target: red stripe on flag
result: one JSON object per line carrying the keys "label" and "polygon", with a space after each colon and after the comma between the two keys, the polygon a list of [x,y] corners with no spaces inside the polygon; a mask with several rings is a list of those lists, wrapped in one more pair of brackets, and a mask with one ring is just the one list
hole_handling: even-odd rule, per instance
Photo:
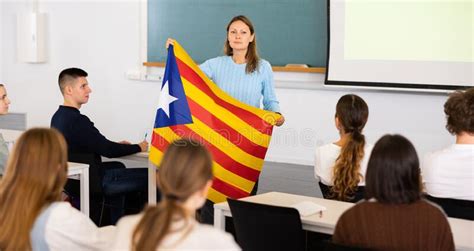
{"label": "red stripe on flag", "polygon": [[236,199],[246,197],[250,194],[238,188],[219,179],[214,177],[212,187],[216,190],[231,198]]}
{"label": "red stripe on flag", "polygon": [[164,153],[168,146],[169,146],[170,142],[169,142],[163,137],[154,131],[153,130],[152,140],[151,142],[152,146],[153,146],[159,150]]}
{"label": "red stripe on flag", "polygon": [[211,98],[219,105],[226,109],[253,127],[257,130],[265,134],[270,135],[272,134],[272,126],[265,121],[257,115],[246,110],[229,103],[216,95],[204,81],[201,77],[188,66],[178,58],[176,58],[180,74],[185,78],[191,83]]}
{"label": "red stripe on flag", "polygon": [[187,100],[192,114],[216,132],[237,146],[241,149],[249,154],[261,159],[264,159],[266,154],[267,148],[256,144],[241,134],[233,128],[229,126],[221,120],[213,115],[208,111],[188,97]]}
{"label": "red stripe on flag", "polygon": [[220,165],[227,170],[248,180],[253,181],[257,180],[260,172],[244,165],[239,162],[234,160],[225,153],[220,150],[211,143],[209,141],[187,127],[182,125],[178,125],[174,126],[169,126],[175,133],[181,137],[185,138],[189,138],[198,142],[206,146],[211,153],[215,161]]}

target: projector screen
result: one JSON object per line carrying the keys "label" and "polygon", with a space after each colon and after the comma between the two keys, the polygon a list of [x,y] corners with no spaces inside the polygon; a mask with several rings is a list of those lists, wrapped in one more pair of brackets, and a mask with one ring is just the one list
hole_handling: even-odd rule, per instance
{"label": "projector screen", "polygon": [[329,6],[329,43],[327,72],[325,85],[336,85],[366,86],[448,90],[461,89],[474,86],[474,57],[473,53],[474,41],[473,0],[328,0]]}

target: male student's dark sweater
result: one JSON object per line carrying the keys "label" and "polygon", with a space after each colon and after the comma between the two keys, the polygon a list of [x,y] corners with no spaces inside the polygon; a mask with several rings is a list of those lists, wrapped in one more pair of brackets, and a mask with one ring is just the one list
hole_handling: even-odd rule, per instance
{"label": "male student's dark sweater", "polygon": [[58,110],[56,111],[51,120],[51,126],[59,130],[64,136],[68,145],[68,153],[93,153],[110,158],[119,157],[136,153],[141,151],[140,146],[136,144],[130,145],[117,143],[109,140],[101,134],[99,130],[95,127],[93,122],[86,116],[81,114],[79,110],[73,107],[65,106],[59,106]]}

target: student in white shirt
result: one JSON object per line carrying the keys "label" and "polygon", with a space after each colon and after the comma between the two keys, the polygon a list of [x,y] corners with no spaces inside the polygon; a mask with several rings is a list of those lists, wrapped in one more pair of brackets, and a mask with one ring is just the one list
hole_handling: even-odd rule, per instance
{"label": "student in white shirt", "polygon": [[427,154],[424,159],[422,169],[422,173],[426,192],[433,197],[442,198],[447,198],[474,201],[474,87],[463,92],[459,91],[451,94],[444,106],[444,110],[447,120],[446,128],[452,134],[456,136],[456,140],[455,144],[441,150]]}
{"label": "student in white shirt", "polygon": [[315,177],[320,183],[321,190],[328,190],[323,192],[324,197],[334,199],[345,201],[355,201],[363,198],[363,194],[361,192],[363,188],[358,188],[365,185],[364,178],[372,146],[366,143],[365,138],[362,131],[368,119],[369,111],[366,102],[358,96],[353,94],[348,94],[341,97],[336,105],[335,124],[340,136],[339,140],[333,143],[321,146],[316,149],[315,160]]}
{"label": "student in white shirt", "polygon": [[[9,153],[7,144],[4,139],[2,134],[0,132],[0,177],[3,175],[7,159]],[[6,90],[4,85],[0,83],[0,116],[4,115],[8,113],[8,111],[10,103],[10,99],[8,98]]]}
{"label": "student in white shirt", "polygon": [[195,220],[195,211],[203,205],[212,182],[212,160],[210,155],[204,147],[195,142],[182,139],[170,144],[163,157],[157,177],[158,184],[163,194],[163,200],[156,206],[150,206],[142,214],[123,218],[118,222],[114,250],[240,250],[232,236],[211,226],[200,224]]}
{"label": "student in white shirt", "polygon": [[17,140],[9,160],[5,174],[0,183],[0,250],[99,250],[109,246],[108,241],[114,237],[113,228],[98,229],[89,218],[72,207],[66,202],[60,202],[61,193],[67,177],[67,147],[63,137],[56,129],[36,128],[27,131]]}

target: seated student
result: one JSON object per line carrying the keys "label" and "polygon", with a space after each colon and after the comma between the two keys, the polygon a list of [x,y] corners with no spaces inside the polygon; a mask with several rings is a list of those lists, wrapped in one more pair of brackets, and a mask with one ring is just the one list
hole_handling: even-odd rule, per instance
{"label": "seated student", "polygon": [[459,91],[451,94],[444,106],[444,111],[447,118],[446,128],[452,134],[456,135],[456,143],[444,149],[428,154],[425,158],[422,167],[423,178],[426,191],[431,196],[439,198],[449,198],[463,200],[474,201],[474,87],[463,92]]}
{"label": "seated student", "polygon": [[60,133],[53,129],[38,128],[29,130],[22,134],[15,144],[4,176],[0,184],[0,250],[99,250],[109,246],[109,241],[114,235],[115,227],[99,228],[86,216],[65,202],[60,201],[61,193],[67,178],[67,153],[66,142]]}
{"label": "seated student", "polygon": [[366,143],[365,138],[362,131],[367,121],[369,113],[367,103],[357,95],[349,94],[341,97],[336,105],[335,124],[340,136],[339,140],[333,143],[321,146],[316,149],[315,160],[315,178],[319,181],[324,197],[345,201],[357,201],[363,198],[363,186],[366,184],[364,178],[368,160],[372,149],[372,145]]}
{"label": "seated student", "polygon": [[[115,142],[109,140],[101,134],[92,121],[86,116],[80,113],[79,108],[88,102],[91,91],[87,79],[88,74],[84,70],[76,68],[70,68],[62,71],[59,75],[58,79],[60,90],[64,98],[64,104],[60,106],[51,119],[51,127],[58,129],[64,136],[68,145],[68,154],[82,154],[86,153],[113,158],[132,154],[147,151],[148,147],[148,143],[144,140],[138,144],[131,144],[127,141]],[[111,214],[111,223],[114,224],[123,214],[123,194],[130,192],[141,192],[146,194],[147,188],[148,172],[146,168],[140,168],[126,169],[122,163],[118,162],[103,162],[101,167],[103,169],[102,185],[104,192],[110,195],[116,195],[115,199],[112,199],[115,206]],[[95,220],[99,214],[94,211],[100,207],[94,206],[96,202],[101,200],[91,197],[91,204],[91,217]],[[70,187],[78,187],[67,184],[66,189],[67,192],[76,196],[77,190]]]}
{"label": "seated student", "polygon": [[333,242],[345,245],[383,251],[400,250],[409,251],[414,250],[447,251],[454,250],[453,238],[447,218],[440,208],[421,198],[421,181],[418,157],[414,147],[409,140],[399,135],[385,135],[374,146],[368,165],[366,177],[366,187],[365,194],[366,200],[360,202],[342,214],[337,223],[333,237]]}
{"label": "seated student", "polygon": [[[7,144],[4,139],[1,133],[0,134],[0,177],[2,177],[5,168],[8,155],[9,152]],[[10,101],[7,95],[7,93],[4,85],[0,83],[0,116],[7,114],[8,112]]]}
{"label": "seated student", "polygon": [[212,182],[212,160],[210,155],[204,147],[195,142],[182,139],[170,144],[163,157],[157,177],[158,184],[163,194],[163,199],[158,205],[149,207],[141,215],[123,217],[117,225],[117,232],[113,250],[233,250],[240,250],[232,236],[211,226],[198,223],[195,219],[196,209],[202,207],[206,199],[207,194]]}

